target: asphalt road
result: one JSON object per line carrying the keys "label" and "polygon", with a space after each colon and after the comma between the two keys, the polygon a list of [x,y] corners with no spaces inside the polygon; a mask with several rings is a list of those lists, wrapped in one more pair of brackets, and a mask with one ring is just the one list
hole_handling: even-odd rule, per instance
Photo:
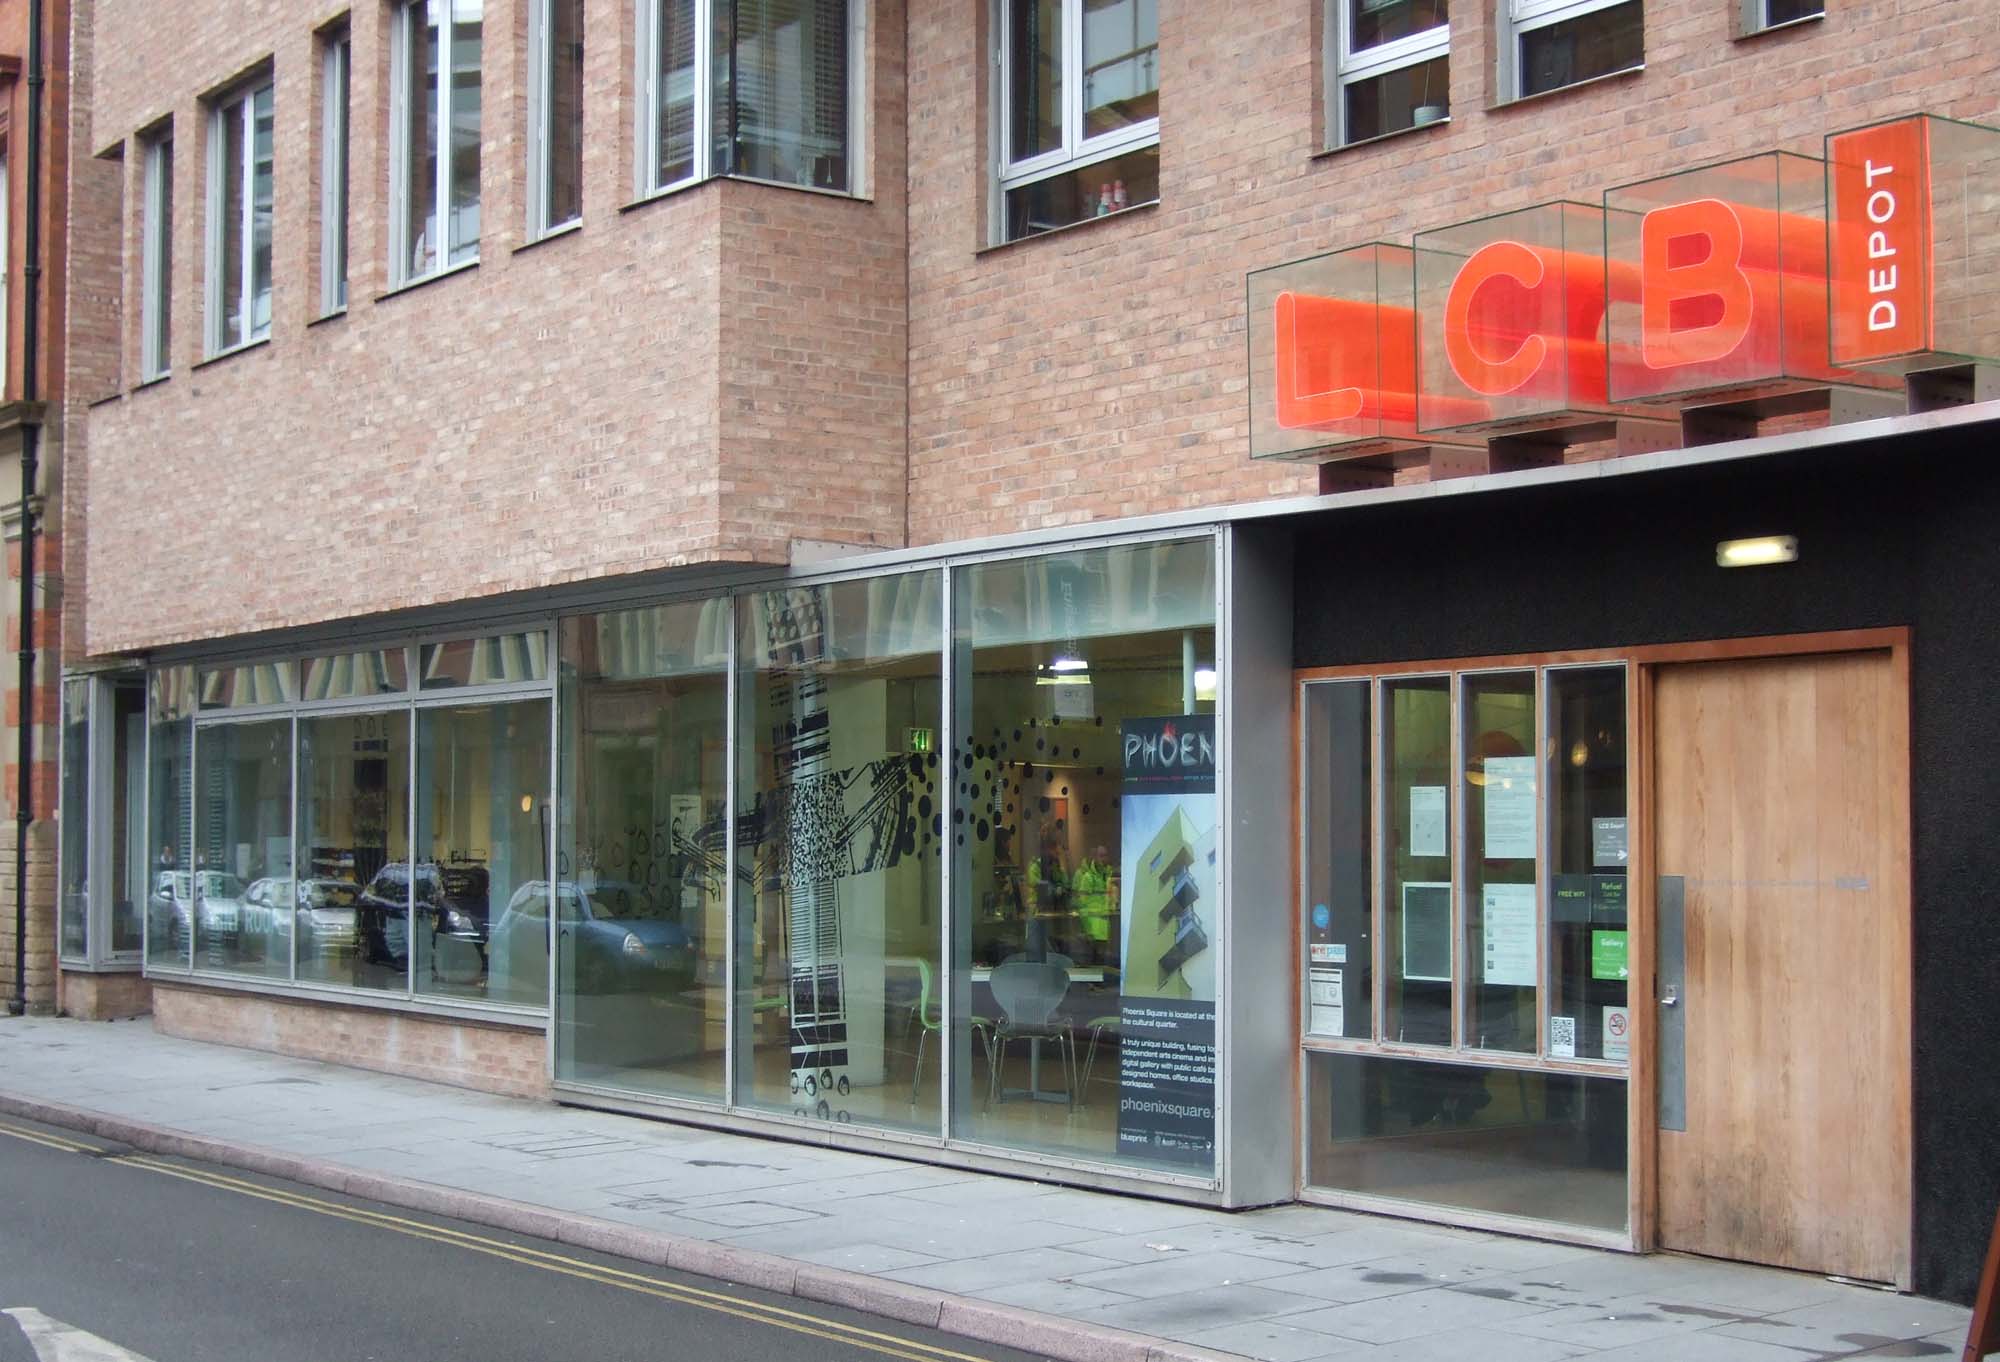
{"label": "asphalt road", "polygon": [[136,1152],[7,1117],[0,1120],[0,1312],[0,1362],[123,1362],[134,1353],[153,1362],[571,1362],[682,1362],[1033,1362],[1029,1355],[847,1311],[226,1169]]}

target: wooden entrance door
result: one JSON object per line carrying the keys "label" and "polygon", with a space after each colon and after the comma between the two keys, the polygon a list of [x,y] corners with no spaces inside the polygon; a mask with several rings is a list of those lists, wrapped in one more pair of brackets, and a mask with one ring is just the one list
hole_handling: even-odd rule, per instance
{"label": "wooden entrance door", "polygon": [[1685,1039],[1685,1131],[1659,1131],[1658,1222],[1662,1247],[1908,1285],[1911,1235],[1910,914],[1907,680],[1895,654],[1877,651],[1666,665],[1655,673],[1656,862],[1660,875],[1685,877],[1685,966],[1677,981],[1670,959],[1658,962],[1661,997],[1677,989]]}

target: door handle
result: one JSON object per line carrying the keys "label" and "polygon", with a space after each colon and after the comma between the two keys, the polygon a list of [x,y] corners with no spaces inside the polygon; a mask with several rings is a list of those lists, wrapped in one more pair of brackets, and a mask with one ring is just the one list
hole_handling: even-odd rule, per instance
{"label": "door handle", "polygon": [[1678,992],[1678,985],[1668,983],[1665,987],[1665,995],[1659,999],[1660,1005],[1668,1007],[1677,1006],[1680,1000]]}

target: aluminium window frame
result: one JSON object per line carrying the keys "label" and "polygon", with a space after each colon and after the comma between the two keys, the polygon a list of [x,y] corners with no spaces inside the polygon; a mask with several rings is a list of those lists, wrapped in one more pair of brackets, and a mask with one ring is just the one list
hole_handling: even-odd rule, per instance
{"label": "aluminium window frame", "polygon": [[328,317],[347,309],[349,293],[352,36],[344,27],[325,36],[321,54],[322,98],[320,189],[320,314]]}
{"label": "aluminium window frame", "polygon": [[[261,329],[255,328],[252,309],[257,283],[254,277],[256,198],[254,188],[256,111],[259,97],[269,97],[273,118],[272,210],[275,214],[276,149],[275,144],[275,81],[267,72],[239,85],[210,103],[208,110],[205,232],[204,345],[209,359],[269,339],[272,319],[267,316]],[[224,261],[227,136],[232,119],[240,122],[242,139],[239,260]],[[243,334],[232,341],[223,335],[227,289],[234,288]],[[275,221],[269,270],[275,275]],[[266,290],[274,290],[274,281],[266,279]]]}
{"label": "aluminium window frame", "polygon": [[[390,78],[389,105],[389,287],[396,290],[479,262],[480,238],[463,244],[471,251],[465,260],[453,262],[451,189],[453,168],[452,103],[456,17],[454,0],[398,0],[389,20]],[[412,267],[410,225],[409,171],[415,124],[409,96],[413,33],[428,3],[440,4],[444,11],[439,21],[437,86],[434,108],[437,142],[430,202],[436,237],[433,263],[421,270]],[[481,137],[485,133],[484,80],[485,44],[483,30],[480,47],[481,98]]]}
{"label": "aluminium window frame", "polygon": [[[1498,44],[1499,103],[1503,104],[1529,98],[1538,98],[1596,80],[1643,69],[1644,0],[1498,0],[1500,40]],[[1521,88],[1521,42],[1527,34],[1600,11],[1629,4],[1636,7],[1640,15],[1642,55],[1638,62],[1547,90],[1525,94]]]}
{"label": "aluminium window frame", "polygon": [[993,127],[992,139],[995,188],[991,237],[996,242],[1005,242],[1006,196],[1029,185],[1160,143],[1159,116],[1093,137],[1082,137],[1084,116],[1083,0],[1062,0],[1062,91],[1061,140],[1057,147],[1020,160],[1011,159],[1008,134],[1012,124],[1012,78],[1015,56],[1010,38],[1009,8],[1019,0],[993,0],[990,16],[995,80],[992,105]]}
{"label": "aluminium window frame", "polygon": [[[578,3],[580,26],[588,16],[581,9],[582,0],[529,0],[527,40],[527,177],[525,199],[527,240],[532,242],[581,221],[581,210],[560,221],[549,221],[549,213],[554,79],[556,68],[553,34],[553,7],[560,3]],[[584,118],[581,106],[575,111],[579,122]]]}
{"label": "aluminium window frame", "polygon": [[1765,32],[1780,30],[1824,20],[1826,13],[1825,0],[1820,0],[1820,9],[1785,20],[1773,20],[1770,13],[1772,0],[1740,0],[1738,37],[1751,37]]}
{"label": "aluminium window frame", "polygon": [[720,177],[839,197],[866,199],[871,191],[870,160],[866,154],[869,114],[868,56],[872,23],[872,0],[847,0],[846,70],[847,100],[848,184],[843,188],[831,188],[745,174],[730,166],[717,164],[713,82],[717,8],[733,4],[735,0],[693,0],[695,36],[691,171],[668,183],[656,180],[660,142],[660,33],[663,8],[678,0],[639,0],[634,12],[639,26],[635,33],[633,191],[639,201],[675,192]]}
{"label": "aluminium window frame", "polygon": [[170,125],[142,139],[142,187],[140,221],[140,381],[147,383],[168,377],[171,372],[173,132]]}
{"label": "aluminium window frame", "polygon": [[[1345,94],[1348,87],[1439,58],[1447,60],[1447,81],[1452,37],[1449,20],[1431,28],[1356,51],[1352,45],[1352,0],[1328,0],[1325,88],[1328,93],[1326,146],[1329,150],[1355,144],[1356,140],[1348,135]],[[1449,84],[1443,93],[1449,110]],[[1412,124],[1410,130],[1432,124]],[[1449,122],[1448,116],[1436,122]]]}

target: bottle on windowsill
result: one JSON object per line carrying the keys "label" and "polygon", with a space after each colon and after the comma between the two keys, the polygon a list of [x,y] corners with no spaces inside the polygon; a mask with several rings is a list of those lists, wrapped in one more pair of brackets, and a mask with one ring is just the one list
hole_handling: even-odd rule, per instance
{"label": "bottle on windowsill", "polygon": [[1108,181],[1100,185],[1099,191],[1095,198],[1093,216],[1104,216],[1111,212],[1112,190]]}
{"label": "bottle on windowsill", "polygon": [[1120,179],[1113,182],[1112,201],[1113,211],[1124,211],[1128,206],[1127,192],[1124,180]]}

